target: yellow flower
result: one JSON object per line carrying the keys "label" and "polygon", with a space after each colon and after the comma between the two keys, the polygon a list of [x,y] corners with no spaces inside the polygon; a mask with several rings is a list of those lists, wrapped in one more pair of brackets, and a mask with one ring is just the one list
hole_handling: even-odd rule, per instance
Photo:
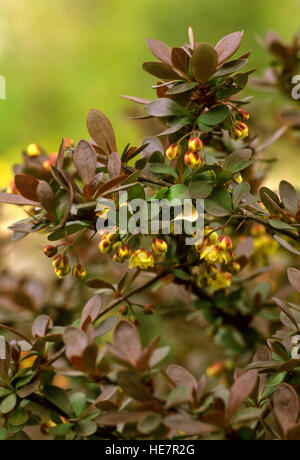
{"label": "yellow flower", "polygon": [[131,256],[131,252],[130,248],[128,244],[126,244],[119,247],[113,257],[113,259],[115,262],[122,263]]}
{"label": "yellow flower", "polygon": [[224,250],[228,250],[232,249],[232,239],[227,236],[223,235],[218,238],[218,247]]}
{"label": "yellow flower", "polygon": [[206,372],[209,377],[216,377],[220,375],[223,371],[224,370],[224,366],[222,362],[217,362],[207,368]]}
{"label": "yellow flower", "polygon": [[26,150],[27,155],[31,157],[34,157],[40,155],[42,153],[41,149],[37,144],[33,143],[31,144],[29,144]]}
{"label": "yellow flower", "polygon": [[236,122],[232,129],[229,132],[230,137],[234,139],[235,140],[243,139],[249,136],[249,132],[248,128],[246,124],[240,121],[237,122]]}
{"label": "yellow flower", "polygon": [[112,249],[112,244],[105,238],[103,238],[99,243],[98,248],[99,246],[99,249],[102,254],[106,254],[110,252]]}
{"label": "yellow flower", "polygon": [[167,253],[168,249],[168,247],[167,243],[163,240],[159,238],[155,238],[152,242],[152,247],[153,253],[157,255],[161,255]]}
{"label": "yellow flower", "polygon": [[82,265],[80,264],[76,264],[73,269],[72,272],[72,274],[73,278],[79,280],[85,278],[87,273],[86,270],[86,268]]}
{"label": "yellow flower", "polygon": [[129,268],[135,268],[137,267],[143,270],[147,270],[148,269],[154,267],[154,258],[152,253],[143,249],[139,249],[135,251],[134,252],[130,258],[129,264]]}

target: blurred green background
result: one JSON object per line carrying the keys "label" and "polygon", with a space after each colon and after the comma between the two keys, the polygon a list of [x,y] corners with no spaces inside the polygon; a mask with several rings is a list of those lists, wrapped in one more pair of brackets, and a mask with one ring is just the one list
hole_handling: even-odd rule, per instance
{"label": "blurred green background", "polygon": [[187,38],[187,27],[193,25],[197,40],[215,43],[224,35],[236,30],[245,29],[241,53],[252,47],[255,51],[251,59],[251,67],[257,66],[259,75],[269,60],[267,54],[257,43],[256,36],[264,36],[267,30],[274,29],[286,40],[290,40],[299,26],[300,0],[288,0],[284,2],[253,0],[247,2],[240,0],[219,0],[215,2],[208,0],[59,0],[46,1],[34,0],[0,0],[0,74],[5,76],[7,84],[7,100],[0,100],[1,133],[0,138],[0,187],[7,183],[10,165],[17,159],[20,151],[32,142],[38,142],[50,152],[57,150],[62,136],[70,137],[76,141],[86,136],[85,119],[89,108],[98,108],[110,117],[117,132],[118,143],[121,149],[127,142],[138,143],[144,135],[142,121],[125,120],[128,110],[132,110],[131,103],[118,97],[119,93],[151,98],[153,78],[142,71],[141,67],[143,60],[152,59],[145,43],[145,38],[149,37],[159,39],[171,45],[181,45]]}

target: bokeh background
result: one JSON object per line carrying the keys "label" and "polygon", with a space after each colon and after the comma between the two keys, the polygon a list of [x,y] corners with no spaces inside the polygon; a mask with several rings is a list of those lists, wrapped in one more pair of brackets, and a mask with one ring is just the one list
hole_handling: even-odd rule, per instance
{"label": "bokeh background", "polygon": [[[245,34],[241,51],[254,50],[250,67],[257,67],[259,75],[269,59],[265,51],[257,42],[257,37],[263,37],[268,29],[274,29],[286,40],[290,40],[299,26],[300,0],[272,1],[251,0],[247,2],[240,0],[188,0],[54,0],[50,1],[30,0],[0,0],[0,74],[5,76],[7,84],[7,100],[0,100],[1,133],[0,138],[0,187],[5,186],[9,178],[11,164],[17,159],[20,151],[32,142],[37,142],[50,152],[57,150],[62,136],[70,137],[76,141],[86,136],[85,119],[89,108],[96,107],[110,117],[116,129],[120,150],[127,142],[138,143],[145,134],[145,122],[125,119],[133,109],[131,103],[120,98],[120,94],[132,94],[151,99],[153,78],[143,72],[141,67],[143,60],[151,59],[151,55],[145,44],[145,38],[149,37],[159,39],[171,45],[181,45],[187,38],[187,27],[193,25],[197,41],[207,41],[214,44],[224,35],[236,30],[245,29]],[[272,116],[273,96],[251,90],[247,92],[255,95],[264,118]],[[293,168],[286,166],[286,151],[275,168],[275,175],[300,182],[293,162]],[[289,153],[299,167],[300,163],[295,151]],[[273,174],[274,184],[278,179]],[[276,149],[284,148],[277,144]]]}

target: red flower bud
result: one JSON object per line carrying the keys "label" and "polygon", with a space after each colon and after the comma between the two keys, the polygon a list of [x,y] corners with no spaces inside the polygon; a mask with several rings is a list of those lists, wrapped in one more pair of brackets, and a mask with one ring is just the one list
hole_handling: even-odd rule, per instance
{"label": "red flower bud", "polygon": [[184,157],[184,161],[187,166],[194,170],[199,170],[203,165],[203,160],[201,155],[199,152],[189,151],[191,150],[187,151]]}
{"label": "red flower bud", "polygon": [[79,264],[76,264],[73,269],[72,272],[72,274],[73,278],[78,280],[82,279],[86,277],[86,269],[83,265]]}
{"label": "red flower bud", "polygon": [[112,246],[110,242],[105,238],[103,238],[99,243],[99,249],[102,254],[106,254],[110,252],[112,248]]}
{"label": "red flower bud", "polygon": [[250,115],[249,112],[243,109],[239,109],[238,112],[241,120],[246,121],[248,121],[250,119]]}
{"label": "red flower bud", "polygon": [[45,255],[45,256],[50,258],[55,256],[56,255],[58,251],[57,247],[55,247],[51,245],[48,245],[44,247],[43,251]]}
{"label": "red flower bud", "polygon": [[33,157],[41,155],[42,151],[40,147],[37,144],[33,143],[31,144],[29,144],[26,150],[27,155],[31,157]]}
{"label": "red flower bud", "polygon": [[59,254],[54,258],[52,263],[54,268],[59,270],[63,270],[67,268],[69,264],[69,260],[67,256],[60,254]]}
{"label": "red flower bud", "polygon": [[168,247],[167,243],[163,240],[159,238],[155,238],[152,242],[152,247],[153,253],[157,255],[161,255],[167,253],[168,249]]}

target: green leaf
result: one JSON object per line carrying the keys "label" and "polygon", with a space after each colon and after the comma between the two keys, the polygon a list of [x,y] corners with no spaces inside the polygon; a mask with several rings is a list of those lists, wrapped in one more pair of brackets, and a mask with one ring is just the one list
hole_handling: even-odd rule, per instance
{"label": "green leaf", "polygon": [[228,212],[225,208],[215,201],[211,199],[205,199],[205,211],[213,216],[218,217],[223,217],[231,214]]}
{"label": "green leaf", "polygon": [[178,177],[178,176],[175,170],[170,166],[164,164],[158,163],[153,163],[149,166],[149,170],[152,172],[156,174],[160,174],[167,175],[174,177],[177,181]]}
{"label": "green leaf", "polygon": [[172,272],[176,277],[182,280],[188,281],[189,279],[190,281],[190,275],[188,273],[181,269],[173,269]]}
{"label": "green leaf", "polygon": [[80,392],[79,392],[72,394],[70,397],[70,402],[75,415],[78,418],[80,418],[84,411],[86,406],[87,399],[84,393]]}
{"label": "green leaf", "polygon": [[71,416],[73,411],[68,397],[66,392],[60,388],[53,386],[45,386],[43,390],[43,393],[46,399],[49,401],[59,409],[64,412],[67,416]]}
{"label": "green leaf", "polygon": [[93,434],[97,431],[97,424],[94,422],[90,420],[81,420],[76,426],[76,433],[83,437],[91,436]]}
{"label": "green leaf", "polygon": [[244,58],[242,59],[234,60],[225,64],[214,74],[214,78],[217,78],[229,75],[241,69],[248,63],[248,59]]}
{"label": "green leaf", "polygon": [[220,205],[224,208],[229,211],[232,211],[231,196],[229,192],[222,187],[219,187],[214,189],[213,193],[211,195],[211,199],[218,203]]}
{"label": "green leaf", "polygon": [[56,426],[51,428],[50,433],[52,435],[56,437],[59,437],[64,436],[70,431],[73,426],[73,424],[71,423],[61,423],[63,424],[56,425]]}
{"label": "green leaf", "polygon": [[189,185],[189,189],[188,189],[190,197],[196,199],[207,198],[211,193],[214,187],[214,183],[210,181],[196,181],[198,182],[193,182]]}
{"label": "green leaf", "polygon": [[21,408],[20,408],[13,412],[13,413],[10,418],[10,423],[14,426],[18,426],[22,425],[26,423],[29,417],[29,415],[28,413],[25,409]]}
{"label": "green leaf", "polygon": [[2,387],[0,387],[0,398],[1,398],[10,394],[11,393],[13,392],[9,389]]}
{"label": "green leaf", "polygon": [[168,95],[180,94],[191,90],[195,88],[199,84],[196,82],[186,82],[184,83],[179,83],[175,85],[166,92],[167,96]]}
{"label": "green leaf", "polygon": [[193,76],[197,81],[205,83],[214,73],[216,69],[218,62],[218,57],[217,53],[214,48],[210,45],[205,43],[201,43],[194,51],[192,56],[191,63],[191,72]]}
{"label": "green leaf", "polygon": [[232,200],[233,208],[236,209],[247,194],[250,193],[250,186],[248,182],[244,182],[237,185],[233,188],[232,195]]}
{"label": "green leaf", "polygon": [[232,172],[233,168],[236,168],[236,165],[240,163],[247,162],[251,157],[252,153],[250,149],[240,149],[233,152],[229,155],[226,158],[224,163],[223,168]]}
{"label": "green leaf", "polygon": [[161,418],[162,418],[160,414],[152,414],[147,416],[138,423],[137,427],[138,431],[144,434],[148,434],[152,432],[157,429],[161,422]]}
{"label": "green leaf", "polygon": [[188,401],[189,399],[189,394],[188,387],[186,386],[179,386],[174,388],[168,396],[166,403],[166,407],[168,408],[173,407],[176,405],[181,404]]}
{"label": "green leaf", "polygon": [[288,224],[284,222],[274,219],[269,219],[269,223],[274,229],[283,230],[294,230],[294,228]]}
{"label": "green leaf", "polygon": [[7,436],[7,430],[4,428],[0,428],[0,441],[3,440],[5,440]]}
{"label": "green leaf", "polygon": [[203,124],[209,126],[215,126],[221,123],[229,116],[230,112],[230,111],[227,105],[219,105],[199,116],[197,120],[198,124]]}
{"label": "green leaf", "polygon": [[49,235],[48,238],[49,241],[54,241],[62,239],[69,235],[76,233],[80,231],[85,228],[88,228],[90,224],[88,222],[80,221],[74,221],[76,222],[71,222],[67,223],[65,227],[59,229]]}
{"label": "green leaf", "polygon": [[12,393],[3,400],[0,405],[0,411],[2,414],[6,414],[12,410],[13,410],[17,402],[17,397],[15,393]]}
{"label": "green leaf", "polygon": [[177,184],[170,187],[167,195],[167,199],[171,201],[174,199],[178,199],[182,201],[186,196],[187,194],[188,187],[184,185],[180,184]]}

